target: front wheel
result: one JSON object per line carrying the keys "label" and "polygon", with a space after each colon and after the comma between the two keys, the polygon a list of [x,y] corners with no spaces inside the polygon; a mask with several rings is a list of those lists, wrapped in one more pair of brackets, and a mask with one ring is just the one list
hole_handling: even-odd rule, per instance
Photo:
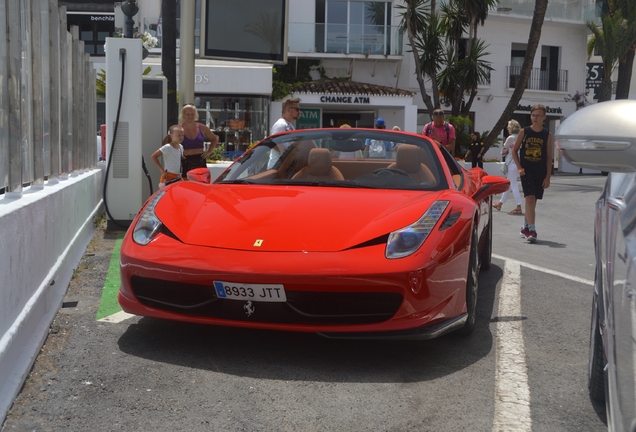
{"label": "front wheel", "polygon": [[478,279],[479,267],[479,260],[478,243],[477,228],[475,223],[473,230],[471,241],[469,262],[466,286],[466,296],[467,320],[463,327],[457,331],[460,336],[469,336],[474,330],[476,320],[477,310]]}

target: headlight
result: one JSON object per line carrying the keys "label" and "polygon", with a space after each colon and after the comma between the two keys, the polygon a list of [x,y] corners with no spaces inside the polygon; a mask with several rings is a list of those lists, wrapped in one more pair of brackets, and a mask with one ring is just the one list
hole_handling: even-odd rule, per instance
{"label": "headlight", "polygon": [[391,259],[401,258],[410,255],[420,248],[442,215],[449,204],[449,201],[435,201],[421,218],[411,225],[391,233],[388,240],[385,254],[386,258]]}
{"label": "headlight", "polygon": [[162,225],[161,222],[155,214],[154,210],[158,202],[165,193],[165,191],[159,191],[145,208],[142,214],[138,220],[133,231],[132,237],[135,242],[140,245],[147,245],[159,231]]}

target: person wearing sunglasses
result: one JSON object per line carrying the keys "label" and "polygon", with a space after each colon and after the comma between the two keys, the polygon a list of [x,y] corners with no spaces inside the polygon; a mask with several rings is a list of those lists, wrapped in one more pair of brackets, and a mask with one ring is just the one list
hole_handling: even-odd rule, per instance
{"label": "person wearing sunglasses", "polygon": [[452,124],[449,123],[444,120],[444,113],[440,108],[435,108],[432,114],[433,121],[425,125],[423,129],[422,134],[434,140],[439,145],[445,148],[454,156],[456,136],[455,130]]}
{"label": "person wearing sunglasses", "polygon": [[[287,98],[282,103],[282,115],[280,119],[276,121],[270,130],[270,135],[286,131],[294,130],[295,128],[293,123],[300,117],[300,110],[299,105],[300,99],[296,98]],[[281,153],[285,148],[280,149],[275,148],[270,151],[270,158],[268,162],[268,169],[272,168],[280,157]]]}

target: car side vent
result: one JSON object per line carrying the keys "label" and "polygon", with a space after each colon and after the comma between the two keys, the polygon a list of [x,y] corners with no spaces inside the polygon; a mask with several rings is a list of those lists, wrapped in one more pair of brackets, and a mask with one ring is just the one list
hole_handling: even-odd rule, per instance
{"label": "car side vent", "polygon": [[455,224],[461,215],[461,212],[457,212],[455,213],[451,213],[444,221],[440,227],[440,231],[449,228]]}

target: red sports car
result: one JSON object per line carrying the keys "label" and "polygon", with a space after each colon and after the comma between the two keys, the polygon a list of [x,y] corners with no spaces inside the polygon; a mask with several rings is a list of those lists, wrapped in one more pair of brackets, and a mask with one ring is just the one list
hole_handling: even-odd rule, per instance
{"label": "red sports car", "polygon": [[429,339],[454,330],[469,335],[475,324],[479,270],[490,267],[492,240],[492,195],[504,192],[510,185],[506,178],[488,175],[480,168],[464,170],[448,152],[423,136],[404,132],[345,128],[292,131],[268,137],[243,155],[211,184],[195,181],[177,182],[158,191],[145,204],[127,232],[121,248],[121,286],[118,299],[125,312],[137,315],[216,325],[317,333],[333,338],[376,338]]}

